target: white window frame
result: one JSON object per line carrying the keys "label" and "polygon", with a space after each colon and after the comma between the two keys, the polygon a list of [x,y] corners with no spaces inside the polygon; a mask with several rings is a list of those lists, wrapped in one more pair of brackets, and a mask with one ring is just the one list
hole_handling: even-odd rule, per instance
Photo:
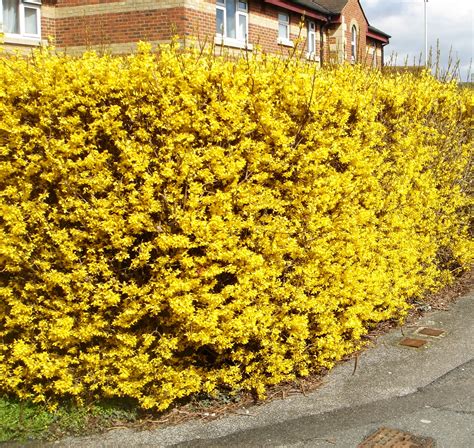
{"label": "white window frame", "polygon": [[[252,49],[252,45],[248,43],[249,16],[248,11],[248,0],[216,0],[216,23],[217,21],[217,11],[222,11],[224,28],[223,30],[216,30],[215,43],[219,45],[224,45],[237,48],[243,48],[251,50]],[[235,38],[227,36],[227,2],[235,2],[235,22],[236,36]],[[241,36],[239,24],[241,18],[245,18],[245,34]]]}
{"label": "white window frame", "polygon": [[[4,32],[5,43],[9,43],[27,44],[35,45],[39,44],[41,39],[41,0],[19,0],[18,12],[19,20],[19,33],[10,33]],[[25,21],[25,8],[36,10],[36,24],[37,34],[27,33],[25,29],[26,26]],[[0,32],[4,31],[3,6],[3,1],[0,0]]]}
{"label": "white window frame", "polygon": [[[318,60],[317,53],[317,32],[316,23],[313,21],[308,21],[307,26],[307,58],[311,60]],[[311,42],[313,47],[313,51],[311,51]]]}
{"label": "white window frame", "polygon": [[227,26],[226,25],[226,15],[227,17],[226,10],[226,1],[224,0],[217,0],[216,3],[216,26],[217,24],[217,11],[222,11],[223,17],[223,29],[218,31],[216,28],[216,35],[223,37],[225,36]]}
{"label": "white window frame", "polygon": [[[293,47],[294,45],[290,38],[290,14],[286,12],[279,12],[278,15],[278,39],[277,41],[279,45],[281,45]],[[280,26],[281,26],[285,27],[286,31],[285,36],[281,36],[280,33]]]}
{"label": "white window frame", "polygon": [[358,31],[356,25],[352,25],[351,30],[351,63],[355,63],[357,59],[357,41]]}

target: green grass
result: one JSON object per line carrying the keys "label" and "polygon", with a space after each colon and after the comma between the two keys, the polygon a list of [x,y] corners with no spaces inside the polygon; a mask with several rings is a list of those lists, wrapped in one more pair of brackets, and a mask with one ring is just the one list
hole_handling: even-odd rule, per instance
{"label": "green grass", "polygon": [[54,415],[50,413],[42,407],[36,405],[2,397],[0,400],[0,442],[12,440],[20,440],[35,439],[45,432],[54,421]]}
{"label": "green grass", "polygon": [[[45,405],[28,402],[5,396],[0,396],[0,442],[17,441],[17,442],[54,440],[73,435],[85,435],[103,432],[104,430],[119,426],[145,426],[149,423],[158,423],[156,419],[164,418],[161,413],[157,414],[152,411],[140,410],[137,401],[126,399],[111,399],[99,401],[89,405],[80,407],[71,402],[64,402],[54,411],[50,411]],[[190,399],[184,399],[181,405],[183,409],[183,414],[200,416],[209,415],[220,408],[243,404],[241,393],[231,394],[226,391],[221,391],[212,395],[204,394],[199,394]],[[253,402],[252,394],[246,394],[247,402]],[[170,421],[169,414],[164,421]]]}
{"label": "green grass", "polygon": [[42,440],[52,440],[69,435],[90,434],[121,423],[130,423],[139,418],[136,404],[122,400],[109,400],[82,407],[72,404],[63,404],[54,411],[49,411],[46,406],[2,396],[0,400],[0,442],[13,441]]}

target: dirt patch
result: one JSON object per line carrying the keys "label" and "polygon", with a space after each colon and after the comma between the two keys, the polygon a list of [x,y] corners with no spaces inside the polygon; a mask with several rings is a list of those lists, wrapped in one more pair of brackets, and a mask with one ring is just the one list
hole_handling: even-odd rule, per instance
{"label": "dirt patch", "polygon": [[461,296],[474,289],[474,268],[464,273],[452,284],[445,287],[438,292],[426,295],[425,302],[433,309],[437,309],[444,310],[449,309],[449,305],[453,303]]}

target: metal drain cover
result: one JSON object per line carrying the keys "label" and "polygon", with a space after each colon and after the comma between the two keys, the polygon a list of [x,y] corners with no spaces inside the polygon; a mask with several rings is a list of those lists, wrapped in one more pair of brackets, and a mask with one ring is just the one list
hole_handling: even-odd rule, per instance
{"label": "metal drain cover", "polygon": [[427,341],[425,340],[413,338],[404,338],[401,342],[400,340],[400,345],[402,345],[410,347],[418,348],[426,344]]}
{"label": "metal drain cover", "polygon": [[429,437],[421,437],[396,429],[382,427],[357,446],[357,448],[435,448],[435,441]]}
{"label": "metal drain cover", "polygon": [[438,329],[426,327],[418,331],[419,334],[428,335],[426,336],[431,336],[435,337],[443,335],[445,332],[445,331],[441,329]]}

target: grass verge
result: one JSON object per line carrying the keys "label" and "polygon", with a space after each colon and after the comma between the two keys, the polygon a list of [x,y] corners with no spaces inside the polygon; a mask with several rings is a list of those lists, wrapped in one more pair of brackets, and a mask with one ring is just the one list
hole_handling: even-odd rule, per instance
{"label": "grass verge", "polygon": [[69,403],[62,404],[56,411],[49,411],[46,406],[25,401],[21,401],[4,395],[0,400],[0,442],[14,441],[53,440],[69,435],[78,435],[99,432],[109,428],[132,423],[138,419],[138,409],[135,403],[127,402],[123,400],[109,400],[82,407]]}

